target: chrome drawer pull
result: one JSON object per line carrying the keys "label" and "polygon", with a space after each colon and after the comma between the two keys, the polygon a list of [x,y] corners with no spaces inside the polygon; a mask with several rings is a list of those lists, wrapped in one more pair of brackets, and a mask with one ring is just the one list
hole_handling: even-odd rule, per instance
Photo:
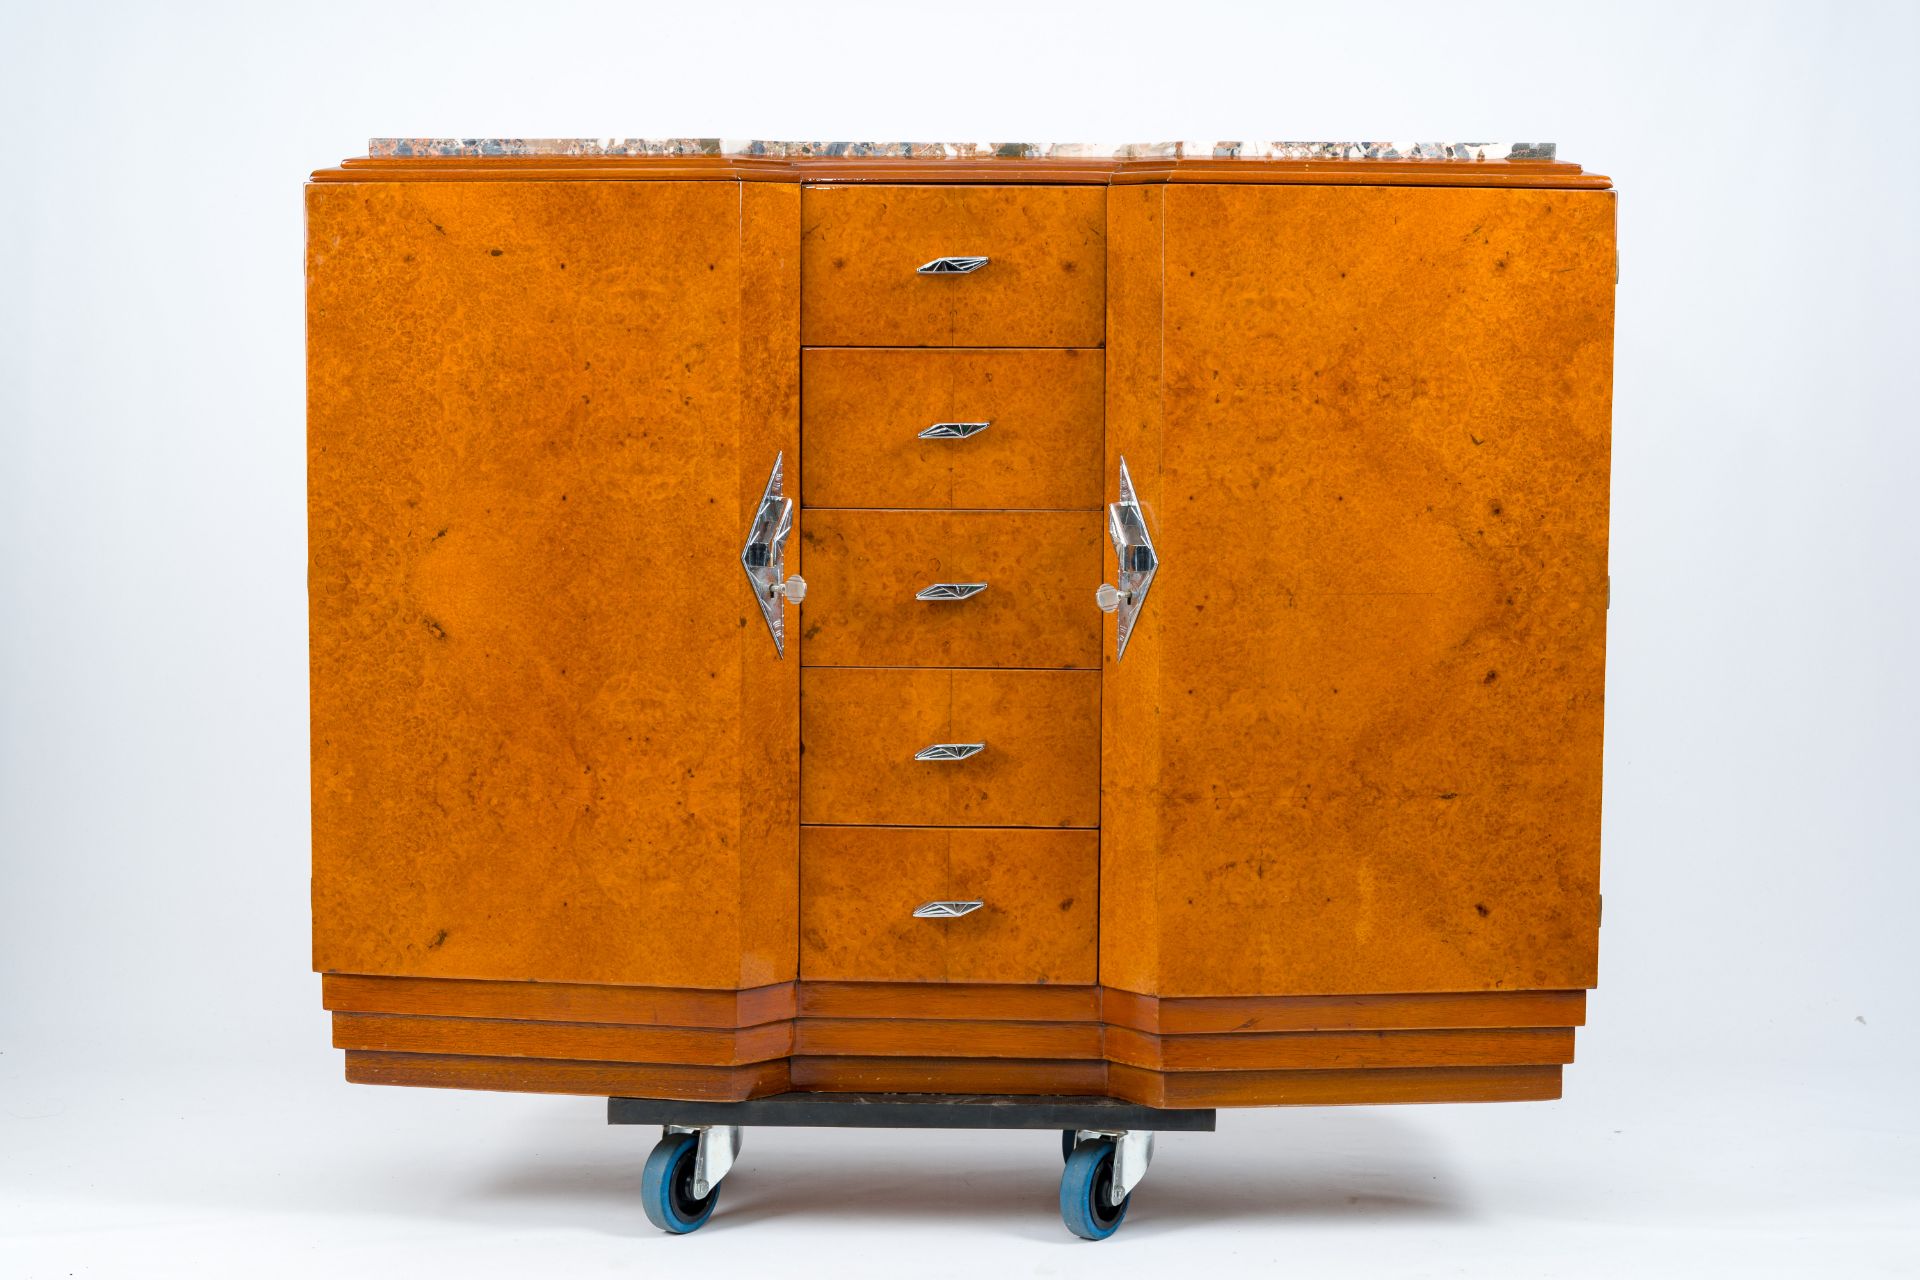
{"label": "chrome drawer pull", "polygon": [[794,502],[783,493],[783,453],[777,453],[761,500],[753,518],[740,559],[776,649],[776,658],[784,657],[785,604],[800,604],[806,593],[806,583],[799,575],[785,576],[784,550],[793,526]]}
{"label": "chrome drawer pull", "polygon": [[956,601],[968,599],[979,594],[988,588],[988,582],[969,582],[967,583],[935,583],[921,589],[914,595],[917,601]]}
{"label": "chrome drawer pull", "polygon": [[975,272],[987,265],[989,261],[988,256],[948,256],[934,259],[916,268],[916,274],[929,275],[964,274]]}
{"label": "chrome drawer pull", "polygon": [[944,439],[963,440],[981,433],[991,425],[990,421],[978,422],[944,422],[932,424],[917,434],[920,439]]}
{"label": "chrome drawer pull", "polygon": [[1101,583],[1096,589],[1095,602],[1100,611],[1117,613],[1115,662],[1122,660],[1158,568],[1158,559],[1146,523],[1146,514],[1137,497],[1124,456],[1119,459],[1119,499],[1108,507],[1108,527],[1118,566],[1117,585]]}
{"label": "chrome drawer pull", "polygon": [[939,900],[925,903],[913,911],[913,918],[934,919],[959,918],[979,909],[985,905],[980,900]]}
{"label": "chrome drawer pull", "polygon": [[925,762],[958,761],[967,759],[983,751],[986,744],[982,742],[975,743],[942,743],[930,745],[916,752],[914,761]]}

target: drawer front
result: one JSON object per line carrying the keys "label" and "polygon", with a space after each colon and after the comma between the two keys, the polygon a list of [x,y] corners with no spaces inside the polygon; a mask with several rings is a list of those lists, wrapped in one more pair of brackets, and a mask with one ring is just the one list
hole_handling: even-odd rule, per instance
{"label": "drawer front", "polygon": [[[1096,980],[1098,847],[1097,832],[956,829],[803,827],[801,833],[801,979],[819,981],[1091,984]],[[919,918],[913,913],[927,903],[980,902],[980,907],[958,916]]]}
{"label": "drawer front", "polygon": [[1094,509],[1102,505],[1104,353],[1071,349],[986,350],[825,348],[806,351],[803,358],[804,505],[843,508]]}
{"label": "drawer front", "polygon": [[[1095,827],[1099,816],[1099,672],[809,668],[801,678],[801,821],[808,823],[1054,827]],[[962,759],[918,760],[916,754],[933,745],[980,743],[983,749]]]}
{"label": "drawer front", "polygon": [[[809,346],[986,346],[1099,347],[1105,335],[1105,189],[1096,187],[860,186],[811,186],[802,191],[802,344]],[[937,259],[962,255],[987,257],[986,265],[965,274],[920,274],[919,268]]]}
{"label": "drawer front", "polygon": [[[1092,599],[1101,579],[1102,512],[982,512],[809,510],[801,519],[804,573],[809,584],[800,657],[808,666],[1099,668],[1102,618]],[[963,599],[920,600],[919,593],[940,584],[980,584],[986,588]]]}

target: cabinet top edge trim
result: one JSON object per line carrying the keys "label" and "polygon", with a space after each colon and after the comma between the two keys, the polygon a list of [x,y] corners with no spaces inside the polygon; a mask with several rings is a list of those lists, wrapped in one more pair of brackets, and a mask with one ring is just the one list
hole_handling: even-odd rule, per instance
{"label": "cabinet top edge trim", "polygon": [[406,181],[758,181],[831,185],[857,183],[997,185],[1134,185],[1151,183],[1298,184],[1567,188],[1598,189],[1611,187],[1611,179],[1566,162],[1490,160],[1076,159],[919,159],[895,157],[539,156],[359,157],[311,173],[315,183]]}

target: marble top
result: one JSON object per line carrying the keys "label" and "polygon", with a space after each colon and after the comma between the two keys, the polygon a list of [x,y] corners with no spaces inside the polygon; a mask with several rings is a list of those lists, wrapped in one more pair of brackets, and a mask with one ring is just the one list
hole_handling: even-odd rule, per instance
{"label": "marble top", "polygon": [[1121,160],[1195,158],[1261,160],[1554,161],[1555,143],[1431,142],[1182,142],[1126,143],[946,142],[929,143],[737,140],[710,138],[646,139],[598,138],[376,138],[369,141],[370,157],[607,157],[696,156],[792,158],[819,157],[882,157],[924,159],[1062,159]]}

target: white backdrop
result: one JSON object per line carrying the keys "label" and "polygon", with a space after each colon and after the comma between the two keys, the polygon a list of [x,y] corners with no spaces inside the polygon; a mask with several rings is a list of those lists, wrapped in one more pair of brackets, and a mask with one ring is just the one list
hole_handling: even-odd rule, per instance
{"label": "white backdrop", "polygon": [[[710,1267],[851,1275],[1289,1265],[1300,1274],[1912,1274],[1920,1267],[1915,902],[1920,896],[1920,543],[1917,397],[1915,5],[1073,5],[450,4],[21,5],[0,9],[0,119],[5,121],[0,273],[0,1274],[29,1275],[393,1274],[429,1267],[508,1275]],[[593,1101],[346,1087],[308,964],[301,181],[377,134],[1074,139],[1419,137],[1548,140],[1621,190],[1602,978],[1559,1104],[1223,1114],[1221,1134],[1168,1141],[1119,1238],[1077,1247],[1053,1217],[1051,1136],[754,1133],[713,1225],[689,1241],[654,1236],[636,1203],[645,1132],[607,1130]]]}

